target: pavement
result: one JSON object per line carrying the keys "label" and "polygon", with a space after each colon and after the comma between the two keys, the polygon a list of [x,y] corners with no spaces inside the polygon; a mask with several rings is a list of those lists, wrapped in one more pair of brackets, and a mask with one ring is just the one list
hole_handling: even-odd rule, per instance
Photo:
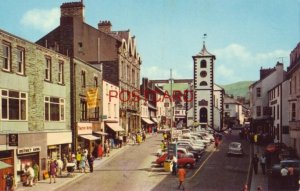
{"label": "pavement", "polygon": [[[42,180],[38,181],[36,185],[34,185],[31,187],[24,186],[20,183],[19,182],[15,191],[42,191],[40,190],[49,191],[53,191],[58,189],[68,184],[70,184],[86,176],[91,173],[82,173],[77,170],[75,170],[75,172],[71,174],[71,176],[66,175],[69,173],[63,171],[62,175],[56,178],[56,183],[49,184],[50,180],[51,179]],[[111,159],[117,156],[127,150],[132,144],[128,144],[120,148],[112,149],[109,156],[108,157],[104,157],[101,159],[96,159],[94,162],[94,169],[99,166],[103,165]],[[89,170],[90,169],[86,170],[89,171]]]}
{"label": "pavement", "polygon": [[[257,191],[257,188],[260,186],[263,190],[264,191],[268,191],[268,176],[266,172],[265,176],[262,172],[262,170],[260,164],[258,166],[258,172],[256,175],[253,171],[252,165],[251,168],[251,173],[250,171],[251,176],[251,180],[250,191]],[[264,150],[264,146],[252,145],[251,151],[252,149],[251,156],[251,160],[254,153],[258,154],[258,157],[260,157],[262,153],[263,155]]]}

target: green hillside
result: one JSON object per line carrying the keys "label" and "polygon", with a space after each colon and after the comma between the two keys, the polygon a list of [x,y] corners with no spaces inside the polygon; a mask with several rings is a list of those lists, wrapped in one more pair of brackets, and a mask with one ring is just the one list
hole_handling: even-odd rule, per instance
{"label": "green hillside", "polygon": [[249,93],[249,86],[255,81],[240,81],[242,82],[238,82],[230,84],[224,85],[219,85],[225,89],[225,93],[229,95],[234,95],[235,99],[237,96],[249,98],[248,91]]}

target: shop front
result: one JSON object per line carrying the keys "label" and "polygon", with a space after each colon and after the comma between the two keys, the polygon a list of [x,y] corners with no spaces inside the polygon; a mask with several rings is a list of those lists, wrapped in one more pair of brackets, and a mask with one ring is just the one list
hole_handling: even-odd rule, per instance
{"label": "shop front", "polygon": [[88,152],[92,153],[94,146],[95,145],[100,141],[100,137],[94,136],[93,133],[93,124],[91,123],[77,123],[77,133],[78,135],[77,139],[78,145],[77,150],[80,149],[87,149],[88,151]]}
{"label": "shop front", "polygon": [[152,129],[154,125],[154,122],[152,121],[148,118],[142,118],[142,128],[145,132],[149,133],[152,132]]}
{"label": "shop front", "polygon": [[24,173],[26,163],[27,165],[28,163],[31,167],[35,163],[37,163],[40,167],[40,163],[39,156],[40,158],[41,147],[39,146],[33,146],[31,147],[26,147],[18,148],[17,151],[17,159],[16,163],[17,177],[17,181],[15,182],[19,182],[22,181],[22,176]]}
{"label": "shop front", "polygon": [[4,177],[9,173],[15,174],[14,173],[14,154],[13,150],[3,150],[5,151],[0,151],[0,190],[5,190],[5,181]]}
{"label": "shop front", "polygon": [[120,126],[118,122],[105,122],[105,130],[108,135],[107,134],[106,138],[109,139],[113,140],[114,144],[114,145],[118,145],[120,138],[122,138],[122,141],[126,141],[125,138],[126,140],[126,135],[124,129]]}

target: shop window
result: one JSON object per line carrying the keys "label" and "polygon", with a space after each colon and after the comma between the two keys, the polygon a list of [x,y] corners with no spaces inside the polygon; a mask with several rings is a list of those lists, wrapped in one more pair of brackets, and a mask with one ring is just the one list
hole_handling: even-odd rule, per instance
{"label": "shop window", "polygon": [[45,97],[45,120],[48,121],[64,121],[65,119],[65,103],[64,99],[55,97]]}
{"label": "shop window", "polygon": [[27,102],[28,104],[27,97],[27,93],[9,90],[1,90],[1,114],[1,118],[4,120],[26,120],[27,118]]}

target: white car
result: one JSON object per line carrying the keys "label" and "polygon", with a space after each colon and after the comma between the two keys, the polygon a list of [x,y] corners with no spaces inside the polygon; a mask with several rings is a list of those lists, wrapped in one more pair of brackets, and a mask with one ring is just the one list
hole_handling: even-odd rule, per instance
{"label": "white car", "polygon": [[238,142],[231,142],[229,145],[227,154],[229,155],[233,154],[234,155],[242,155],[244,154],[242,146],[242,144]]}
{"label": "white car", "polygon": [[178,141],[187,141],[191,143],[191,144],[198,145],[205,148],[206,146],[206,144],[205,143],[200,141],[201,140],[195,140],[190,137],[188,137],[182,136],[184,137],[180,137],[179,136]]}
{"label": "white car", "polygon": [[194,150],[201,150],[205,149],[205,146],[203,146],[191,143],[191,142],[183,140],[178,140],[177,143],[179,145],[187,145],[191,146]]}

